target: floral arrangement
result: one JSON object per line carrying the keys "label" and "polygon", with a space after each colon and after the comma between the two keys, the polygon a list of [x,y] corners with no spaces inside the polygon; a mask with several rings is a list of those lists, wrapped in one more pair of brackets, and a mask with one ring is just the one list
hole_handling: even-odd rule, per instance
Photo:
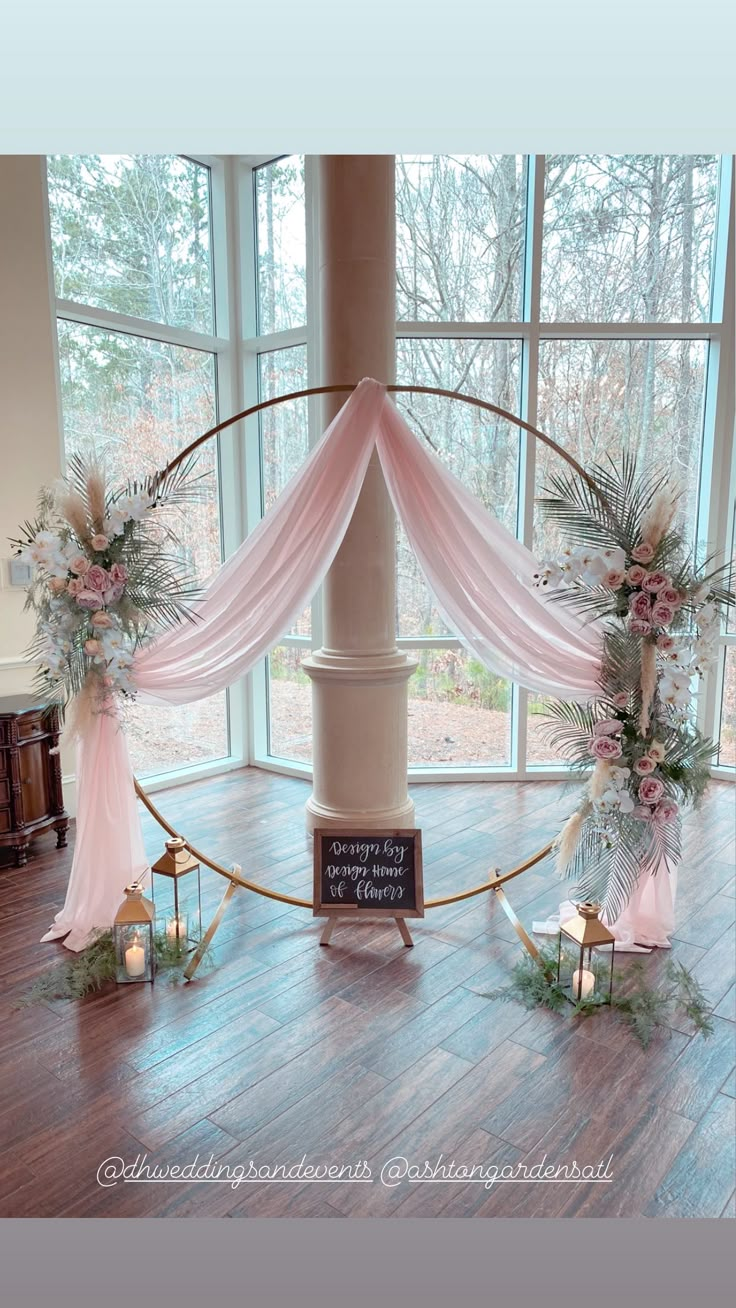
{"label": "floral arrangement", "polygon": [[625,456],[621,468],[594,467],[590,479],[556,475],[539,503],[543,514],[570,541],[557,558],[540,562],[533,584],[601,625],[603,644],[600,698],[587,705],[557,702],[548,706],[547,735],[552,746],[566,753],[574,769],[592,771],[576,811],[565,824],[558,840],[557,871],[576,879],[581,897],[599,902],[609,923],[622,913],[643,871],[675,866],[680,856],[682,809],[703,795],[716,746],[699,732],[694,722],[693,687],[715,658],[721,621],[734,595],[724,587],[724,569],[709,570],[712,559],[695,566],[681,533],[673,526],[678,498],[663,475],[637,474],[634,460]]}
{"label": "floral arrangement", "polygon": [[102,468],[75,455],[70,461],[68,478],[41,492],[37,520],[25,523],[19,539],[11,542],[19,558],[35,568],[25,604],[36,615],[36,633],[28,654],[38,666],[36,690],[65,706],[83,690],[92,694],[89,702],[101,709],[115,694],[134,695],[132,668],[135,651],[158,631],[189,616],[188,605],[197,592],[185,575],[176,537],[160,511],[183,505],[200,496],[199,478],[192,478],[192,460],[168,474],[160,473],[109,491]]}

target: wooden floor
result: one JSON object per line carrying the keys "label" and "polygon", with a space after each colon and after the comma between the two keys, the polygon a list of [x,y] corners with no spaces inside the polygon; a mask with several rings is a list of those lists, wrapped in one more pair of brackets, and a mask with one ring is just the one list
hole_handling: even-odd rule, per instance
{"label": "wooden floor", "polygon": [[[489,896],[431,912],[414,929],[415,949],[404,949],[394,928],[368,923],[337,927],[329,950],[317,946],[319,927],[307,912],[239,891],[218,934],[215,966],[191,984],[113,987],[83,1002],[16,1008],[17,997],[63,948],[37,942],[62,902],[70,858],[42,838],[27,869],[0,871],[0,1216],[591,1216],[734,1217],[734,790],[713,782],[700,814],[689,819],[673,955],[695,970],[716,1007],[715,1034],[708,1042],[690,1038],[685,1024],[644,1051],[605,1015],[583,1022],[487,1000],[485,993],[503,983],[520,948],[511,927]],[[424,843],[426,892],[432,895],[475,884],[492,864],[509,868],[551,836],[573,801],[556,783],[421,785],[413,790]],[[309,897],[311,875],[302,822],[307,783],[248,769],[160,796],[163,810],[198,844],[274,887]],[[237,1190],[220,1183],[97,1184],[97,1168],[112,1155],[132,1164],[145,1153],[150,1164],[228,1164],[369,1163],[373,1184],[244,1183]],[[460,1164],[595,1163],[613,1154],[611,1184],[448,1184],[384,1186],[378,1178],[383,1164],[398,1155],[420,1165],[441,1155]],[[560,897],[551,869],[543,864],[513,882],[508,895],[527,925],[553,908]],[[206,873],[203,882],[210,916],[225,883]],[[162,850],[160,833],[146,817],[145,832],[151,858]],[[666,954],[654,951],[646,963],[656,974]]]}

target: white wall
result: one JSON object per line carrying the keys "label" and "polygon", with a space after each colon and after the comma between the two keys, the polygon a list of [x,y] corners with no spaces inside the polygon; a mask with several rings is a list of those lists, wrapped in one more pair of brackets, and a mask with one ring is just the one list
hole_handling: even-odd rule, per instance
{"label": "white wall", "polygon": [[[23,590],[9,587],[8,564],[11,554],[8,537],[17,535],[18,524],[34,517],[39,488],[54,481],[60,474],[62,446],[57,382],[55,326],[46,229],[44,163],[43,156],[0,156],[0,697],[29,691],[33,672],[23,656],[33,632],[32,615],[23,611],[25,596]],[[63,773],[72,771],[73,761],[63,753]],[[67,802],[73,806],[73,794],[67,793]]]}

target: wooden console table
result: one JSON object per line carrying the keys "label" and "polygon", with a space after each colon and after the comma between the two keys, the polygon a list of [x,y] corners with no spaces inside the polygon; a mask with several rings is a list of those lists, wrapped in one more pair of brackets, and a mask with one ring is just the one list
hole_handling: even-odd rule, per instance
{"label": "wooden console table", "polygon": [[21,867],[28,862],[28,846],[34,837],[52,828],[57,832],[57,849],[66,846],[69,818],[64,810],[60,759],[58,749],[60,726],[59,712],[57,705],[40,703],[31,696],[0,698],[0,847],[11,847],[15,853],[16,866]]}

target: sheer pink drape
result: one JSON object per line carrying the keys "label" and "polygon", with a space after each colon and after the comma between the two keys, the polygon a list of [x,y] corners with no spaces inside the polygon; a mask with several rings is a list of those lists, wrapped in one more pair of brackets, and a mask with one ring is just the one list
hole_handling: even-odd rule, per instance
{"label": "sheer pink drape", "polygon": [[[271,649],[311,599],[335,555],[352,516],[372,450],[377,443],[390,494],[440,606],[454,628],[489,668],[533,690],[586,700],[597,693],[600,643],[596,632],[530,587],[533,558],[418,441],[376,381],[365,380],[356,388],[301,469],[260,524],[218,572],[195,609],[194,619],[163,635],[136,658],[134,673],[141,701],[162,704],[183,704],[206,697],[237,681]],[[66,903],[46,939],[69,932],[67,945],[78,950],[97,929],[108,928],[127,882],[146,864],[124,737],[113,717],[98,714],[81,745],[77,785],[77,838]]]}

